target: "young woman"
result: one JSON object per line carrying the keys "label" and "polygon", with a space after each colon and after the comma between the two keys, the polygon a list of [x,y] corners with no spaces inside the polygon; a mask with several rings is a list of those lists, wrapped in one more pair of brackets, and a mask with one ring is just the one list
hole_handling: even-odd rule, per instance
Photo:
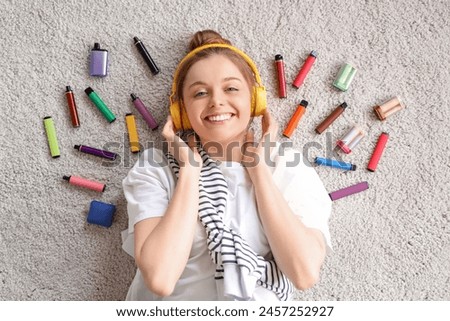
{"label": "young woman", "polygon": [[[316,283],[330,240],[327,222],[331,211],[331,201],[316,172],[304,164],[299,153],[276,142],[277,126],[265,105],[265,92],[254,64],[246,55],[212,30],[196,32],[190,43],[190,52],[180,63],[175,73],[172,91],[170,113],[162,132],[168,147],[168,154],[156,149],[147,149],[122,183],[128,204],[129,227],[125,236],[124,249],[135,258],[138,269],[127,296],[128,300],[287,300],[295,289],[308,289]],[[249,128],[254,116],[262,115],[262,137],[258,142]],[[188,130],[192,133],[186,142],[176,134]]]}

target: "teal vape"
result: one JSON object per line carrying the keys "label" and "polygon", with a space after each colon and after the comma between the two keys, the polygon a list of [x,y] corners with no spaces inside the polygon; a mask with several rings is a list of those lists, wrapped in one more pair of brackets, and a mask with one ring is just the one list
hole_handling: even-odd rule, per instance
{"label": "teal vape", "polygon": [[349,64],[347,63],[341,67],[339,71],[338,75],[336,79],[333,83],[333,86],[337,88],[342,91],[347,91],[355,75],[357,70]]}
{"label": "teal vape", "polygon": [[99,110],[104,116],[108,121],[110,123],[111,123],[116,120],[116,117],[91,87],[85,88],[85,92],[93,103],[94,103]]}

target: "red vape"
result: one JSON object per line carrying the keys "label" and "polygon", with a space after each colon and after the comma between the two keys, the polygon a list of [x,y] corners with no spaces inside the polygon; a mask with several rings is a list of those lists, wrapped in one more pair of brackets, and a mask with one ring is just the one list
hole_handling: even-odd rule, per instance
{"label": "red vape", "polygon": [[389,133],[383,132],[382,133],[379,137],[378,141],[376,145],[371,158],[367,167],[369,171],[373,172],[375,171],[379,161],[381,157],[389,137]]}
{"label": "red vape", "polygon": [[287,97],[286,84],[285,74],[283,58],[282,55],[278,54],[275,57],[275,63],[277,70],[278,86],[278,90],[279,98],[285,98]]}
{"label": "red vape", "polygon": [[70,114],[73,128],[74,127],[79,127],[80,125],[79,119],[76,106],[73,92],[70,86],[66,86],[66,93],[65,93],[67,100]]}
{"label": "red vape", "polygon": [[305,61],[303,65],[293,83],[293,87],[299,88],[303,83],[305,79],[316,59],[318,54],[316,51],[311,51],[311,52],[308,57]]}

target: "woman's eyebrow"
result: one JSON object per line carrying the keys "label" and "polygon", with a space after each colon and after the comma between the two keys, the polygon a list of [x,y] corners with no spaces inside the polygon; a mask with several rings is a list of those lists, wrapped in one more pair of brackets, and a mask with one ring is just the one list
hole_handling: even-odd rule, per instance
{"label": "woman's eyebrow", "polygon": [[222,80],[223,82],[232,80],[236,80],[241,82],[243,81],[239,78],[235,77],[227,77]]}
{"label": "woman's eyebrow", "polygon": [[197,85],[204,85],[202,86],[206,85],[206,83],[201,81],[197,81],[195,82],[188,86],[190,87],[187,88],[190,88]]}
{"label": "woman's eyebrow", "polygon": [[[204,82],[202,81],[196,81],[194,82],[188,86],[188,90],[189,89],[195,86],[200,85],[204,86],[208,85]],[[224,82],[232,80],[236,80],[240,82],[242,82],[243,81],[239,78],[235,77],[226,77],[222,79],[222,82]]]}

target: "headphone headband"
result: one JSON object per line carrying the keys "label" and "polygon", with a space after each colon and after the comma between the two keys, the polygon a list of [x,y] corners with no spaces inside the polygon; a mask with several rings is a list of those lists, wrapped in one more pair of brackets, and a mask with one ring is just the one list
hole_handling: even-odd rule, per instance
{"label": "headphone headband", "polygon": [[179,74],[179,70],[184,63],[195,55],[199,52],[209,48],[226,48],[231,50],[237,53],[245,60],[252,70],[254,74],[256,82],[257,82],[258,86],[262,86],[262,82],[258,71],[256,66],[249,56],[239,49],[231,45],[225,44],[221,44],[218,43],[214,44],[207,44],[196,48],[188,53],[179,63],[174,75],[172,86],[172,90],[170,98],[171,103],[173,103],[173,97],[176,92],[176,86]]}

